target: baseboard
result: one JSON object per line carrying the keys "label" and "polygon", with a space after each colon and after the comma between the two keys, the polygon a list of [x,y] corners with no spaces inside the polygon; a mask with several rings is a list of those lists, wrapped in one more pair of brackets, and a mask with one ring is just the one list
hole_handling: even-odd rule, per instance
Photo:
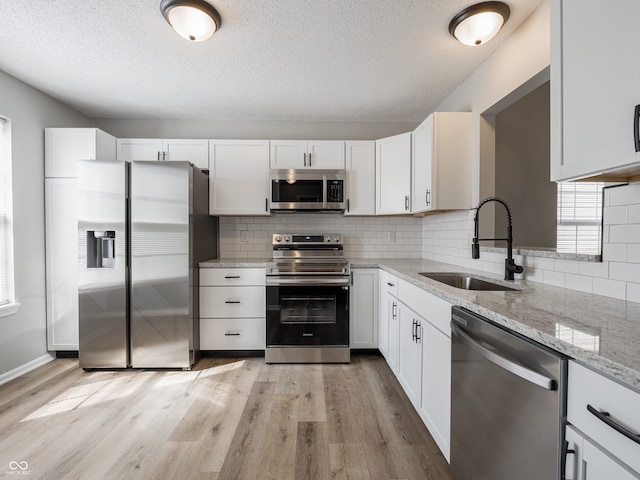
{"label": "baseboard", "polygon": [[4,384],[29,372],[55,359],[54,355],[48,353],[20,366],[2,374],[0,374],[0,385]]}

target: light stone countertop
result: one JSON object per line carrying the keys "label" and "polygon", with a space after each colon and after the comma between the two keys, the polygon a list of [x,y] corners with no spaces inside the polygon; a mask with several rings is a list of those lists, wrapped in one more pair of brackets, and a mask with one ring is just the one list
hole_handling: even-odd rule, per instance
{"label": "light stone countertop", "polygon": [[[629,302],[528,281],[505,282],[501,276],[443,263],[418,259],[351,259],[351,268],[380,268],[453,304],[464,307],[497,323],[568,356],[640,391],[640,303]],[[521,291],[469,291],[456,288],[419,275],[418,272],[462,272],[480,278],[521,288]],[[227,268],[234,267],[265,267],[265,259],[230,260],[217,259],[200,263],[201,267]]]}

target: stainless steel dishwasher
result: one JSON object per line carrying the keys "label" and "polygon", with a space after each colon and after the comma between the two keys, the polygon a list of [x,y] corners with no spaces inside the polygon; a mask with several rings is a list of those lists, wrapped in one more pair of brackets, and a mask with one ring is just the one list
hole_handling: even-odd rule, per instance
{"label": "stainless steel dishwasher", "polygon": [[552,480],[560,478],[564,420],[566,407],[566,386],[567,364],[566,357],[503,328],[483,317],[461,307],[454,306],[452,310],[451,421],[451,467],[456,480]]}

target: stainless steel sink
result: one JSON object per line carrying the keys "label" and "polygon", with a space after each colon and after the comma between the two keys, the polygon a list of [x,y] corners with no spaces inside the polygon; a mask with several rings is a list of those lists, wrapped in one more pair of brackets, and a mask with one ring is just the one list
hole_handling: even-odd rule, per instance
{"label": "stainless steel sink", "polygon": [[518,289],[508,286],[488,281],[464,274],[458,273],[439,273],[419,272],[420,275],[460,289],[482,291],[518,291]]}

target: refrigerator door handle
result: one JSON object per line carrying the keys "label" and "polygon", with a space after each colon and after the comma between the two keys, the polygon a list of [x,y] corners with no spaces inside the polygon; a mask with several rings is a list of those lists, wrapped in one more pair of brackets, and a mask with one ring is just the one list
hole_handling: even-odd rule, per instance
{"label": "refrigerator door handle", "polygon": [[483,346],[459,327],[456,322],[451,322],[452,333],[458,335],[464,339],[472,349],[487,360],[517,376],[529,382],[537,385],[548,390],[557,390],[557,383],[555,379],[546,376],[527,368],[491,351]]}

